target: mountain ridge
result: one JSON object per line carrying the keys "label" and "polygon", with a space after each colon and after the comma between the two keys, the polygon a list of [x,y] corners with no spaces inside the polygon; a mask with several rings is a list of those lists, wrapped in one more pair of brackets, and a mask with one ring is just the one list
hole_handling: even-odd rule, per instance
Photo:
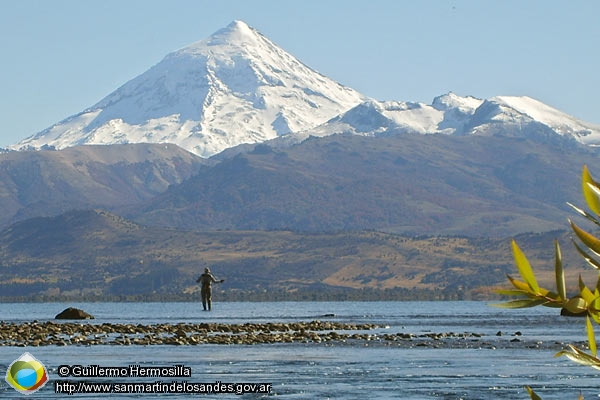
{"label": "mountain ridge", "polygon": [[423,135],[415,133],[398,133],[385,136],[369,137],[347,134],[311,138],[293,147],[279,148],[259,144],[200,172],[183,183],[174,185],[124,216],[144,224],[192,229],[292,230],[303,232],[325,232],[368,229],[405,234],[433,234],[479,236],[507,236],[525,232],[540,232],[562,228],[571,211],[565,202],[578,201],[581,165],[586,162],[592,171],[600,171],[600,160],[597,149],[555,135],[553,142],[525,138],[505,131],[506,135],[479,136]]}
{"label": "mountain ridge", "polygon": [[587,145],[600,145],[600,126],[582,121],[526,96],[497,96],[485,100],[470,96],[462,97],[451,92],[434,98],[431,105],[401,101],[378,101],[340,84],[310,68],[243,21],[234,21],[207,38],[193,43],[169,54],[145,72],[130,80],[91,107],[11,146],[12,150],[35,149],[50,147],[58,149],[85,144],[173,143],[201,157],[208,158],[234,147],[276,140],[279,146],[293,145],[309,137],[345,133],[373,136],[393,132],[414,132],[423,134],[494,135],[508,126],[516,135],[515,127],[526,137],[530,128],[536,131],[542,129]]}
{"label": "mountain ridge", "polygon": [[104,208],[111,210],[137,204],[162,192],[171,184],[179,183],[193,175],[211,162],[194,155],[174,145],[158,144],[124,144],[107,146],[76,146],[57,151],[48,150],[11,152],[0,154],[0,205],[3,210],[0,220],[0,226],[32,217],[56,215],[71,209],[84,208]]}
{"label": "mountain ridge", "polygon": [[372,100],[362,103],[319,126],[309,131],[291,135],[298,136],[297,142],[309,135],[324,136],[343,133],[372,136],[393,132],[407,132],[425,134],[442,134],[462,136],[469,135],[492,135],[498,132],[497,126],[506,131],[515,131],[513,127],[518,126],[519,136],[527,137],[529,126],[542,126],[558,135],[584,144],[597,145],[600,141],[600,127],[577,119],[527,96],[498,96],[483,100],[471,96],[461,97],[451,92],[435,98],[431,104],[390,101],[383,102]]}

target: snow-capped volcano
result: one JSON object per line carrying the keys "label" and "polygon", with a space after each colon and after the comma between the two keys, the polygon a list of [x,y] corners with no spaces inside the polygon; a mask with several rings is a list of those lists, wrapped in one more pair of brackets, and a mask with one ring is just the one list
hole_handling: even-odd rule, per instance
{"label": "snow-capped volcano", "polygon": [[148,143],[174,143],[200,156],[208,157],[230,147],[245,143],[257,143],[285,134],[309,129],[322,123],[364,101],[366,97],[352,89],[343,86],[309,68],[244,22],[235,21],[208,38],[169,54],[155,66],[125,84],[92,107],[12,146],[11,149],[38,148],[47,145],[58,149],[83,144]]}

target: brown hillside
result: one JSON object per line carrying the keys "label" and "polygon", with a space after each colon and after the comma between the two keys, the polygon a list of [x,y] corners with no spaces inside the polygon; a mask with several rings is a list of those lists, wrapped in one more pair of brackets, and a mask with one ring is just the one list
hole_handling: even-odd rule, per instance
{"label": "brown hillside", "polygon": [[[507,273],[516,274],[511,255],[509,239],[477,239],[462,237],[413,237],[375,232],[356,232],[303,234],[286,231],[222,231],[196,232],[144,227],[104,211],[76,211],[52,218],[36,218],[14,225],[0,233],[0,255],[3,262],[0,268],[0,291],[3,297],[50,295],[86,296],[147,295],[184,296],[197,290],[194,279],[205,266],[210,266],[218,276],[226,278],[226,282],[221,288],[227,292],[281,292],[324,291],[341,288],[426,290],[436,293],[489,294],[491,287],[505,286]],[[574,254],[566,232],[552,232],[544,234],[520,235],[517,240],[530,259],[542,285],[553,286],[553,240],[558,237],[563,244],[568,281],[576,285],[576,275],[582,271],[580,259]],[[586,279],[593,286],[594,271],[587,271]]]}

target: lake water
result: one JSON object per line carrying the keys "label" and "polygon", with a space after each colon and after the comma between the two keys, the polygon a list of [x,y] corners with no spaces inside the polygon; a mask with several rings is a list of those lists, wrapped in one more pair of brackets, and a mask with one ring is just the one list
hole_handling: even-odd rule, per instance
{"label": "lake water", "polygon": [[[529,399],[523,386],[530,385],[545,399],[576,399],[581,392],[586,400],[600,397],[600,375],[597,371],[554,356],[567,342],[582,346],[586,337],[584,320],[558,316],[558,310],[544,308],[509,310],[495,308],[484,302],[291,302],[225,303],[215,302],[212,312],[203,312],[199,303],[88,303],[0,304],[0,320],[8,322],[47,321],[69,306],[83,309],[97,318],[86,323],[132,323],[136,324],[220,322],[225,323],[310,321],[318,319],[339,322],[376,324],[381,327],[369,332],[375,335],[409,333],[417,336],[414,340],[392,341],[381,340],[310,343],[286,343],[251,345],[139,346],[118,346],[114,345],[18,347],[0,346],[0,398],[65,398],[65,394],[56,394],[54,384],[60,379],[57,372],[60,365],[97,365],[103,367],[125,367],[132,365],[163,367],[182,365],[191,368],[191,378],[87,378],[94,382],[145,383],[183,381],[196,384],[233,383],[270,384],[270,394],[244,394],[241,398],[328,399]],[[8,366],[26,351],[46,366],[50,380],[41,390],[28,396],[15,392],[4,380]],[[139,394],[74,394],[69,398],[182,398],[190,395]],[[433,333],[466,333],[478,335],[435,340],[417,337]],[[214,399],[240,398],[240,395],[219,393],[202,397]],[[74,383],[86,378],[68,378]]]}

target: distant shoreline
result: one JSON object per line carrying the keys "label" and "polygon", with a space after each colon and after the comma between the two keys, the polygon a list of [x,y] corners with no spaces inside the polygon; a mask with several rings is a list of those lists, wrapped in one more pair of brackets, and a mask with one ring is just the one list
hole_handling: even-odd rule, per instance
{"label": "distant shoreline", "polygon": [[[342,289],[327,291],[299,291],[291,292],[275,291],[251,292],[227,291],[219,292],[213,291],[213,301],[218,302],[317,302],[340,301],[458,301],[464,300],[471,301],[485,301],[501,299],[492,290],[479,292],[464,292],[460,290],[448,290],[440,291],[416,289],[411,290],[405,289],[377,290],[373,289]],[[114,295],[98,296],[94,295],[74,296],[37,295],[33,296],[0,296],[0,303],[63,303],[76,302],[80,303],[113,302],[137,302],[141,303],[162,302],[200,302],[199,292],[195,294],[154,294],[132,295]]]}

